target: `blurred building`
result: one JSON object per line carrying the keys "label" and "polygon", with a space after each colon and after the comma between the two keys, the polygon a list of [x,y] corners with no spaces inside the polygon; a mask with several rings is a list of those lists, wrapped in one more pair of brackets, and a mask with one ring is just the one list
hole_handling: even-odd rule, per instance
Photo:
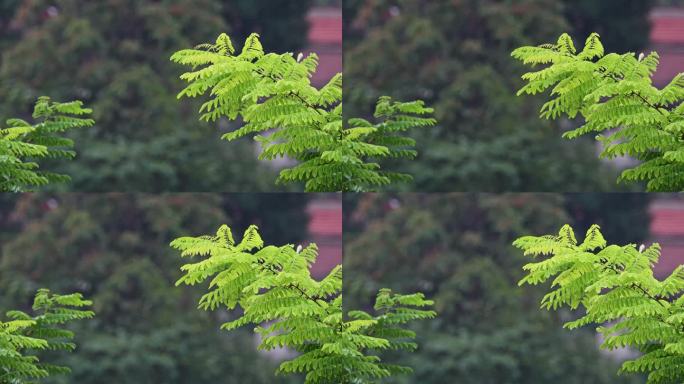
{"label": "blurred building", "polygon": [[333,268],[337,265],[342,263],[342,206],[340,196],[336,194],[310,200],[307,209],[309,215],[308,236],[309,242],[316,243],[319,250],[319,257],[312,269],[313,276],[320,279],[326,275]]}
{"label": "blurred building", "polygon": [[319,58],[319,65],[318,70],[312,79],[312,83],[317,86],[323,86],[333,76],[337,73],[342,71],[342,11],[340,6],[316,6],[311,8],[307,17],[309,23],[308,42],[308,46],[305,48],[304,53],[315,52]]}
{"label": "blurred building", "polygon": [[660,260],[655,269],[655,274],[660,278],[668,275],[679,265],[684,264],[684,198],[680,195],[673,195],[665,194],[658,197],[650,204],[649,211],[651,216],[649,244],[657,241],[661,246],[662,250]]}
{"label": "blurred building", "polygon": [[650,41],[651,43],[649,49],[657,51],[660,57],[660,64],[657,71],[654,76],[654,85],[661,87],[669,83],[672,78],[679,73],[684,72],[684,7],[656,7],[651,13],[650,17],[651,23]]}

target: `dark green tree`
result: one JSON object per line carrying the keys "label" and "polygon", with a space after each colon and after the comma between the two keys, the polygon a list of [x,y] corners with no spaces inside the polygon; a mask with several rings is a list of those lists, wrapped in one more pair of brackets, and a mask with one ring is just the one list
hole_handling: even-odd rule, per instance
{"label": "dark green tree", "polygon": [[[13,197],[0,214],[0,308],[26,308],[36,288],[47,287],[58,292],[79,291],[93,300],[96,318],[75,328],[78,350],[69,356],[50,360],[73,368],[68,378],[55,378],[52,383],[118,383],[122,382],[199,383],[233,382],[260,383],[288,382],[271,376],[276,364],[255,351],[251,332],[220,333],[218,326],[227,320],[225,312],[208,313],[196,310],[196,303],[203,290],[172,288],[182,262],[167,247],[171,240],[187,232],[204,233],[225,222],[242,229],[247,228],[247,220],[259,222],[278,216],[272,223],[277,240],[286,243],[300,242],[306,232],[307,219],[301,212],[307,199],[305,194],[266,195],[262,198],[252,195],[175,194],[169,195],[88,194],[27,194]],[[274,201],[281,201],[280,210]]]}
{"label": "dark green tree", "polygon": [[595,224],[600,225],[605,236],[618,243],[625,244],[646,241],[649,235],[651,217],[647,206],[655,195],[647,193],[577,193],[565,195],[565,209],[573,220],[573,224],[576,228],[584,230]]}
{"label": "dark green tree", "polygon": [[302,48],[306,42],[308,27],[305,17],[308,10],[313,4],[314,0],[299,0],[295,1],[287,0],[236,0],[228,2],[223,2],[223,8],[222,15],[228,26],[231,35],[238,41],[244,41],[251,33],[256,32],[262,35],[262,42],[266,46],[280,50],[292,52]]}
{"label": "dark green tree", "polygon": [[586,0],[563,0],[565,7],[564,13],[573,31],[573,35],[586,36],[593,32],[599,32],[605,45],[621,52],[629,51],[638,52],[648,46],[650,28],[649,13],[657,0],[604,0],[600,1]]}
{"label": "dark green tree", "polygon": [[615,170],[591,157],[595,150],[589,143],[560,143],[556,138],[560,125],[538,120],[536,107],[538,100],[516,100],[511,94],[520,87],[520,66],[509,59],[509,48],[551,38],[568,28],[562,2],[555,0],[478,1],[376,0],[351,2],[345,6],[348,27],[345,31],[345,113],[349,116],[368,115],[377,96],[385,94],[401,99],[421,98],[434,108],[440,127],[415,133],[419,157],[404,167],[415,177],[414,190],[532,191],[574,191],[615,189]]}
{"label": "dark green tree", "polygon": [[[253,22],[270,35],[284,37],[272,44],[275,49],[282,43],[288,50],[302,45],[307,24],[304,19],[308,2],[289,2],[295,5],[278,8],[265,1],[222,2],[217,0],[114,1],[39,0],[5,3],[11,16],[1,26],[12,25],[11,33],[0,35],[0,46],[6,47],[1,54],[0,75],[0,117],[4,119],[19,113],[28,114],[34,98],[44,94],[59,100],[80,99],[94,110],[95,128],[72,134],[79,157],[68,165],[56,164],[49,169],[72,175],[73,182],[68,187],[81,191],[196,191],[229,190],[233,191],[273,189],[271,182],[275,174],[272,169],[257,161],[254,148],[249,141],[229,149],[217,139],[222,135],[214,127],[197,121],[193,113],[199,105],[189,102],[178,103],[174,96],[182,84],[177,78],[177,68],[167,60],[172,52],[213,37],[221,31],[243,31],[252,27]],[[298,29],[295,39],[280,31]]]}
{"label": "dark green tree", "polygon": [[565,209],[566,200],[562,195],[546,194],[401,194],[394,196],[386,194],[347,198],[344,209],[354,208],[345,221],[345,244],[344,267],[346,271],[344,294],[346,308],[369,307],[368,295],[381,286],[400,291],[420,290],[433,299],[439,316],[429,327],[416,328],[421,349],[405,362],[417,368],[414,377],[408,382],[437,383],[456,381],[460,383],[601,383],[632,382],[629,378],[615,378],[612,373],[618,364],[599,354],[594,333],[584,330],[570,336],[560,328],[564,316],[538,311],[538,302],[545,291],[532,289],[524,291],[513,289],[524,273],[518,268],[525,258],[515,252],[510,243],[522,234],[535,233],[532,227],[548,230],[572,219]]}

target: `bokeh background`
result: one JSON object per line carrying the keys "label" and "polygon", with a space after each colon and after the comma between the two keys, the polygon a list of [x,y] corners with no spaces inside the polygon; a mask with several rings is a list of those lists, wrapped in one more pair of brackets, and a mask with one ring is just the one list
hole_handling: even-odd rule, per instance
{"label": "bokeh background", "polygon": [[232,318],[225,310],[207,312],[197,309],[197,301],[206,288],[204,284],[194,288],[173,286],[181,275],[179,268],[184,262],[177,251],[169,248],[169,242],[180,236],[196,236],[214,233],[221,224],[229,224],[238,237],[251,224],[257,224],[266,243],[276,245],[318,243],[320,255],[312,270],[315,277],[322,278],[336,265],[341,263],[342,245],[341,195],[313,194],[54,194],[40,194],[0,195],[0,319],[10,309],[29,310],[36,289],[47,288],[57,293],[80,292],[94,301],[95,319],[73,324],[78,348],[73,354],[45,356],[48,361],[63,363],[73,368],[72,374],[45,379],[46,383],[172,383],[184,384],[302,383],[302,377],[275,377],[274,372],[280,359],[288,356],[287,351],[257,352],[257,341],[249,327],[232,332],[219,331],[219,325]]}
{"label": "bokeh background", "polygon": [[596,333],[590,327],[570,332],[562,328],[562,323],[576,316],[568,311],[548,312],[539,309],[539,301],[549,287],[516,287],[523,275],[522,266],[530,261],[510,244],[519,236],[553,234],[564,224],[572,224],[579,240],[591,224],[598,223],[609,244],[648,244],[659,241],[663,249],[655,274],[662,277],[684,262],[684,196],[673,194],[609,193],[603,194],[477,194],[461,193],[427,194],[383,194],[346,195],[344,202],[344,227],[345,309],[371,308],[376,290],[385,287],[404,293],[421,291],[435,300],[439,318],[413,326],[418,333],[419,351],[390,357],[413,367],[416,375],[386,382],[391,383],[523,383],[644,383],[646,378],[616,375],[620,362],[635,352],[626,350],[609,353],[600,350]]}
{"label": "bokeh background", "polygon": [[632,161],[624,158],[609,162],[598,160],[596,143],[592,138],[570,141],[560,138],[562,131],[577,125],[574,121],[543,121],[538,118],[538,110],[546,97],[516,97],[515,93],[523,84],[519,76],[528,71],[509,55],[518,46],[554,42],[562,32],[569,32],[580,47],[590,32],[599,32],[607,52],[647,52],[655,48],[661,56],[661,65],[655,76],[655,85],[664,86],[676,73],[684,72],[684,1],[677,0],[345,0],[344,5],[344,112],[347,117],[370,115],[379,95],[389,95],[402,100],[422,99],[435,108],[439,127],[411,133],[418,141],[419,159],[402,163],[396,166],[413,174],[416,181],[403,187],[412,191],[503,191],[593,192],[597,191],[644,190],[642,185],[616,185],[616,174]]}
{"label": "bokeh background", "polygon": [[62,101],[79,99],[94,109],[95,128],[72,133],[79,155],[74,161],[56,163],[46,168],[72,175],[72,183],[52,188],[86,191],[180,192],[273,191],[279,189],[273,184],[278,168],[285,164],[257,161],[257,145],[250,139],[232,143],[220,140],[220,135],[231,127],[224,121],[217,125],[198,121],[198,101],[176,100],[176,94],[185,86],[178,78],[185,68],[168,61],[173,52],[215,39],[222,32],[227,32],[239,48],[250,32],[260,32],[265,49],[271,52],[317,52],[321,59],[319,74],[313,81],[319,85],[341,70],[342,60],[341,32],[342,28],[340,1],[322,0],[108,0],[89,1],[69,0],[0,0],[0,122],[12,117],[29,117],[37,97],[43,95]]}

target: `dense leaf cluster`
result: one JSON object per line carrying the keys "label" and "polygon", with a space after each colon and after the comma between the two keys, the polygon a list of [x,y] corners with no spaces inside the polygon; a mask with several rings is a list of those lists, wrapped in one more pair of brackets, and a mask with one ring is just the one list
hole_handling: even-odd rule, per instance
{"label": "dense leaf cluster", "polygon": [[401,135],[409,129],[435,125],[435,120],[426,116],[432,114],[432,109],[424,106],[422,101],[398,103],[385,96],[378,100],[375,116],[381,120],[375,124],[363,119],[350,119],[348,128],[342,125],[342,74],[336,74],[320,90],[310,84],[310,77],[317,69],[318,57],[314,54],[295,57],[290,53],[279,54],[265,53],[257,34],[251,34],[238,54],[229,36],[221,33],[214,44],[202,44],[195,48],[178,51],[170,58],[174,61],[193,68],[180,77],[190,84],[179,93],[178,97],[196,97],[208,93],[211,98],[200,107],[201,120],[214,121],[224,116],[231,120],[241,118],[244,123],[243,127],[222,136],[229,141],[254,133],[263,148],[259,158],[271,160],[285,156],[298,160],[298,165],[280,171],[278,182],[305,182],[306,191],[363,191],[410,179],[410,175],[381,171],[377,160],[385,158],[415,158],[414,141]]}
{"label": "dense leaf cluster", "polygon": [[579,115],[584,118],[584,124],[578,128],[563,134],[567,138],[576,138],[585,134],[598,133],[596,138],[603,146],[601,157],[612,158],[627,155],[642,161],[639,165],[624,171],[620,179],[632,181],[645,180],[650,191],[684,191],[684,74],[676,75],[669,84],[660,90],[652,84],[652,76],[657,69],[659,58],[655,51],[646,55],[606,53],[597,33],[593,33],[587,38],[583,49],[578,52],[569,35],[563,33],[555,44],[522,47],[512,51],[512,56],[526,64],[535,65],[546,65],[542,70],[526,73],[522,77],[527,83],[517,94],[536,94],[551,89],[551,99],[541,107],[541,117],[553,119],[563,116],[574,118]]}
{"label": "dense leaf cluster", "polygon": [[342,265],[335,266],[320,282],[310,276],[310,268],[317,258],[316,244],[296,249],[291,245],[265,247],[256,226],[250,226],[245,232],[241,241],[236,243],[229,227],[224,225],[219,228],[215,236],[187,237],[178,238],[170,244],[185,257],[201,257],[203,260],[183,265],[184,274],[176,284],[194,285],[209,280],[209,291],[199,300],[199,307],[209,311],[223,306],[230,310],[241,309],[234,320],[225,323],[221,328],[229,330],[246,325],[256,325],[255,331],[261,338],[259,348],[266,350],[285,347],[299,352],[298,356],[280,364],[279,373],[306,373],[306,383],[373,383],[382,378],[409,372],[411,368],[385,363],[376,353],[385,350],[416,350],[415,333],[403,327],[414,320],[434,318],[435,312],[423,308],[434,304],[420,293],[405,295],[396,294],[387,289],[380,290],[375,301],[375,314],[357,310],[348,312],[347,319],[342,316]]}
{"label": "dense leaf cluster", "polygon": [[52,294],[47,289],[41,289],[36,294],[33,304],[34,316],[21,311],[8,311],[9,321],[0,321],[0,383],[11,384],[30,382],[53,375],[66,373],[70,371],[68,367],[60,366],[42,362],[35,354],[35,351],[71,351],[77,346],[69,340],[74,338],[74,333],[62,327],[66,324],[77,320],[93,318],[94,312],[82,308],[91,306],[91,301],[84,300],[81,294],[58,295]]}
{"label": "dense leaf cluster", "polygon": [[53,102],[47,97],[40,97],[35,105],[32,117],[37,121],[33,124],[18,118],[7,119],[7,127],[0,129],[0,192],[18,192],[55,182],[69,181],[69,176],[40,170],[37,159],[54,158],[72,158],[76,155],[72,149],[74,142],[62,135],[66,132],[74,129],[93,126],[94,121],[86,117],[93,111],[84,107],[80,101],[75,101],[64,103]]}
{"label": "dense leaf cluster", "polygon": [[544,296],[541,302],[543,308],[554,310],[564,306],[573,309],[582,308],[586,311],[583,316],[564,325],[568,330],[591,324],[598,325],[597,331],[603,336],[602,348],[613,349],[628,347],[644,352],[640,357],[625,362],[620,371],[632,373],[639,372],[648,373],[648,383],[678,383],[684,380],[684,287],[684,266],[679,266],[664,280],[655,279],[652,268],[658,261],[661,252],[658,244],[638,248],[632,244],[624,246],[608,245],[596,224],[590,227],[582,243],[578,243],[571,227],[565,224],[556,236],[526,236],[515,240],[514,245],[524,251],[525,255],[544,258],[522,267],[528,273],[518,284],[538,284],[552,280],[552,290]]}

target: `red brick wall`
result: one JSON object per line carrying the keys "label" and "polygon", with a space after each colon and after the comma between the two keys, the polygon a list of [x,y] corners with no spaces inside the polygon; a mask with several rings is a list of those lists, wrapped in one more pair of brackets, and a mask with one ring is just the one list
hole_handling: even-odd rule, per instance
{"label": "red brick wall", "polygon": [[309,235],[308,242],[316,243],[319,249],[319,256],[317,261],[312,268],[312,273],[315,277],[319,278],[323,277],[335,266],[342,263],[342,203],[339,195],[334,195],[330,197],[314,199],[309,204],[307,208],[309,215]]}
{"label": "red brick wall", "polygon": [[684,8],[664,8],[658,7],[651,13],[650,18],[652,27],[650,35],[651,45],[651,49],[657,51],[660,57],[660,64],[654,78],[655,85],[660,86],[664,86],[677,74],[684,71]]}
{"label": "red brick wall", "polygon": [[337,73],[342,71],[342,13],[341,8],[325,7],[313,7],[308,14],[307,19],[309,23],[308,46],[304,51],[305,54],[315,52],[319,57],[319,65],[318,70],[312,79],[313,84],[319,86],[324,85],[333,76]]}
{"label": "red brick wall", "polygon": [[663,198],[659,198],[652,202],[649,210],[651,215],[651,221],[650,228],[651,236],[647,245],[654,242],[658,242],[662,248],[661,258],[655,269],[656,276],[661,277],[669,275],[676,266],[684,263],[684,199],[680,197],[670,196]]}

